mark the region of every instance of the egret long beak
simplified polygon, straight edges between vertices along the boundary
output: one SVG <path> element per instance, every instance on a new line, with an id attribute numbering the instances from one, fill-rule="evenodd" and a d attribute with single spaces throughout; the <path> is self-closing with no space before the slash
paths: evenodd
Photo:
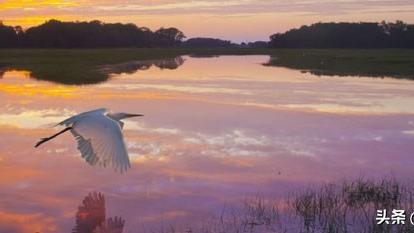
<path id="1" fill-rule="evenodd" d="M 126 116 L 127 118 L 136 117 L 140 117 L 145 115 L 139 114 L 127 114 Z"/>

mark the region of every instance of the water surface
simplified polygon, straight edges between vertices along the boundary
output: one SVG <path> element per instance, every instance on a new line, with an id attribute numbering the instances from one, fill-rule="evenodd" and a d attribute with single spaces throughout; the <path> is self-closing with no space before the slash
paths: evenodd
<path id="1" fill-rule="evenodd" d="M 414 81 L 388 78 L 317 76 L 288 68 L 263 66 L 270 58 L 266 56 L 223 56 L 206 58 L 183 57 L 172 60 L 139 62 L 106 67 L 107 72 L 113 72 L 108 81 L 93 85 L 64 85 L 38 80 L 27 71 L 5 70 L 0 81 L 0 189 L 0 229 L 4 232 L 69 232 L 74 227 L 77 208 L 88 193 L 96 191 L 105 194 L 107 216 L 121 216 L 125 221 L 125 232 L 137 232 L 141 230 L 171 224 L 185 226 L 197 223 L 220 212 L 224 206 L 238 206 L 247 198 L 258 195 L 281 199 L 289 191 L 323 183 L 361 176 L 374 178 L 391 175 L 399 179 L 409 179 L 412 174 L 414 143 Z M 114 111 L 141 113 L 146 117 L 126 121 L 124 133 L 133 167 L 125 174 L 119 174 L 109 169 L 88 166 L 80 157 L 72 135 L 63 135 L 38 149 L 32 147 L 38 139 L 56 132 L 54 124 L 74 114 L 104 106 Z"/>

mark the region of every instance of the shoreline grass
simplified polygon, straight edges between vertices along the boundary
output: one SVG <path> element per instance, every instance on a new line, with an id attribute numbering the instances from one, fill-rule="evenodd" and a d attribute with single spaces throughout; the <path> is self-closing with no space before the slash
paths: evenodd
<path id="1" fill-rule="evenodd" d="M 300 233 L 403 233 L 414 232 L 414 226 L 410 224 L 409 219 L 414 207 L 414 191 L 412 187 L 389 177 L 377 180 L 365 179 L 348 180 L 331 183 L 316 187 L 300 190 L 287 194 L 283 205 L 279 202 L 258 197 L 247 202 L 238 208 L 227 208 L 211 220 L 207 220 L 197 226 L 169 226 L 149 231 L 155 233 L 176 233 L 180 232 L 203 233 Z M 378 210 L 386 209 L 390 218 L 393 209 L 406 210 L 405 224 L 386 224 L 378 225 L 376 219 Z"/>

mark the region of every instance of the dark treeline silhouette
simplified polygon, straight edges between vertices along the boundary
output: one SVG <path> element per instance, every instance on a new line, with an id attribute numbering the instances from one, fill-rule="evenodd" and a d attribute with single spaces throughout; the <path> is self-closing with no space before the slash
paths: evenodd
<path id="1" fill-rule="evenodd" d="M 245 48 L 268 48 L 269 46 L 269 42 L 263 41 L 255 41 L 253 42 L 247 42 L 249 43 L 242 42 L 240 45 L 240 47 Z"/>
<path id="2" fill-rule="evenodd" d="M 20 27 L 5 26 L 0 20 L 0 48 L 15 47 L 17 47 L 20 33 L 22 31 Z"/>
<path id="3" fill-rule="evenodd" d="M 414 48 L 414 25 L 409 25 L 401 21 L 394 23 L 387 23 L 384 21 L 380 23 L 318 23 L 307 26 L 303 26 L 298 29 L 293 29 L 283 33 L 278 33 L 270 36 L 270 47 L 275 48 Z"/>
<path id="4" fill-rule="evenodd" d="M 265 41 L 245 42 L 238 44 L 228 40 L 225 40 L 214 38 L 195 37 L 197 38 L 191 38 L 187 40 L 182 43 L 182 47 L 191 48 L 268 48 L 268 42 Z"/>
<path id="5" fill-rule="evenodd" d="M 232 41 L 218 39 L 214 38 L 204 38 L 199 37 L 195 38 L 191 38 L 183 42 L 182 45 L 183 47 L 194 48 L 235 48 L 239 47 L 239 45 L 231 42 Z"/>
<path id="6" fill-rule="evenodd" d="M 290 30 L 284 33 L 278 33 L 270 36 L 270 42 L 260 41 L 237 44 L 230 41 L 213 38 L 192 38 L 185 41 L 185 34 L 176 28 L 163 28 L 153 31 L 144 27 L 139 27 L 134 24 L 108 23 L 103 23 L 99 21 L 81 22 L 63 22 L 56 20 L 49 20 L 43 24 L 23 30 L 20 26 L 13 27 L 4 25 L 0 20 L 0 48 L 103 48 L 136 47 L 141 48 L 164 47 L 207 48 L 325 48 L 414 48 L 414 25 L 410 25 L 400 21 L 393 23 L 382 22 L 376 23 L 363 22 L 359 23 L 318 23 Z"/>
<path id="7" fill-rule="evenodd" d="M 89 48 L 112 47 L 167 47 L 178 46 L 185 37 L 182 31 L 175 28 L 162 28 L 153 32 L 149 29 L 144 27 L 138 27 L 134 24 L 108 23 L 103 23 L 99 21 L 83 22 L 63 22 L 55 20 L 50 20 L 45 23 L 38 26 L 32 27 L 24 31 L 19 26 L 15 27 L 7 26 L 0 22 L 0 48 L 26 47 L 35 48 Z"/>

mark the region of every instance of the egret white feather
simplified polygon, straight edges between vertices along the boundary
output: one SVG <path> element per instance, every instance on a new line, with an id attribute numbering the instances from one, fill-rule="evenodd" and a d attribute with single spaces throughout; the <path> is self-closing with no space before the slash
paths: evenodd
<path id="1" fill-rule="evenodd" d="M 91 165 L 95 165 L 97 164 L 104 167 L 111 166 L 117 171 L 123 172 L 130 168 L 130 163 L 126 146 L 121 132 L 124 124 L 121 119 L 139 116 L 143 116 L 139 114 L 115 113 L 108 113 L 106 109 L 102 108 L 96 110 L 85 112 L 71 117 L 57 124 L 68 127 L 60 132 L 50 137 L 41 139 L 36 145 L 35 148 L 42 144 L 69 130 L 75 138 L 78 144 L 77 148 L 81 152 L 81 156 Z"/>

